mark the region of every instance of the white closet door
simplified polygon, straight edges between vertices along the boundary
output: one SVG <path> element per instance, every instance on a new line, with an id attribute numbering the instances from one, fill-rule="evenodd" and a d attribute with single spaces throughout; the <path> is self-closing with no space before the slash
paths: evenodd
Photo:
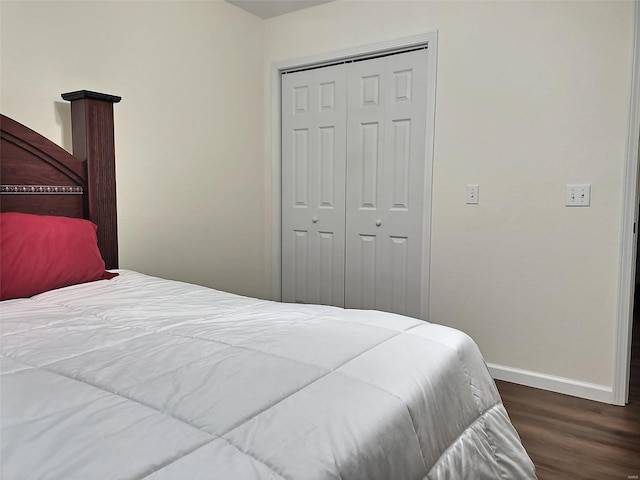
<path id="1" fill-rule="evenodd" d="M 348 75 L 347 167 L 346 266 L 345 307 L 350 308 L 377 309 L 416 317 L 420 317 L 423 291 L 422 269 L 427 76 L 427 50 L 419 50 L 350 64 Z"/>
<path id="2" fill-rule="evenodd" d="M 282 301 L 297 302 L 344 306 L 345 207 L 346 113 L 346 65 L 334 66 L 283 75 L 282 80 Z"/>

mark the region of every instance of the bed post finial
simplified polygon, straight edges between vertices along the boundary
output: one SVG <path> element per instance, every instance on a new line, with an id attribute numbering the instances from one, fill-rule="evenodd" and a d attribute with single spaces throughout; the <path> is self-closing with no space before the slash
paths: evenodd
<path id="1" fill-rule="evenodd" d="M 117 218 L 116 199 L 115 160 L 113 105 L 122 99 L 118 96 L 110 95 L 84 90 L 61 94 L 63 99 L 71 102 L 72 135 L 74 156 L 85 162 L 87 170 L 87 195 L 84 203 L 85 217 L 98 225 L 98 244 L 107 269 L 118 268 Z"/>

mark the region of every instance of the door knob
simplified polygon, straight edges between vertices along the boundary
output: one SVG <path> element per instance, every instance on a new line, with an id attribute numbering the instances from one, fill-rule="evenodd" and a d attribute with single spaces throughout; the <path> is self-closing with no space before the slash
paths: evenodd
<path id="1" fill-rule="evenodd" d="M 379 219 L 378 219 L 375 221 L 375 225 L 379 227 L 380 225 L 381 227 L 382 221 Z"/>
<path id="2" fill-rule="evenodd" d="M 318 219 L 318 218 L 319 217 L 316 216 L 312 217 L 312 221 L 313 223 L 317 223 Z"/>

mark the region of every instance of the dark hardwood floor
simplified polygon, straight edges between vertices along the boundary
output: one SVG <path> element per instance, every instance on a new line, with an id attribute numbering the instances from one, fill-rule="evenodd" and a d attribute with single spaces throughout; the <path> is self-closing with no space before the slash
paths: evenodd
<path id="1" fill-rule="evenodd" d="M 624 407 L 605 404 L 496 380 L 507 411 L 536 467 L 539 480 L 577 480 L 640 479 L 640 327 L 637 314 L 634 321 L 629 404 Z M 636 302 L 636 312 L 640 313 L 640 302 Z"/>

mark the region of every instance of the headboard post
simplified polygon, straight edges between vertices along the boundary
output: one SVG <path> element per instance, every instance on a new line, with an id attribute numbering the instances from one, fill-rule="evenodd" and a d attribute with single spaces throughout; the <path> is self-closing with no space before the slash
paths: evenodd
<path id="1" fill-rule="evenodd" d="M 86 218 L 98 225 L 98 244 L 107 269 L 118 268 L 117 224 L 114 129 L 113 104 L 120 101 L 121 97 L 83 90 L 61 94 L 63 99 L 71 102 L 73 155 L 86 163 L 88 196 L 84 206 Z"/>

